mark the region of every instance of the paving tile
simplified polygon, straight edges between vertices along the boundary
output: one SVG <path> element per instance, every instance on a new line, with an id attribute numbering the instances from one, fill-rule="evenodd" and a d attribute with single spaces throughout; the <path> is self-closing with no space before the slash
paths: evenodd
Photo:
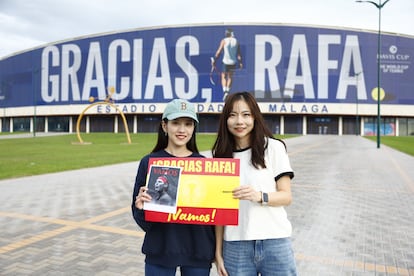
<path id="1" fill-rule="evenodd" d="M 414 223 L 412 219 L 414 212 L 414 158 L 384 146 L 377 150 L 375 143 L 358 136 L 327 136 L 309 135 L 288 139 L 286 141 L 295 177 L 292 182 L 293 203 L 286 209 L 293 226 L 292 239 L 299 275 L 414 275 Z M 133 221 L 129 208 L 138 159 L 137 162 L 87 169 L 0 181 L 0 226 L 0 275 L 143 275 L 144 259 L 141 249 L 144 234 Z M 214 265 L 210 275 L 217 275 Z"/>

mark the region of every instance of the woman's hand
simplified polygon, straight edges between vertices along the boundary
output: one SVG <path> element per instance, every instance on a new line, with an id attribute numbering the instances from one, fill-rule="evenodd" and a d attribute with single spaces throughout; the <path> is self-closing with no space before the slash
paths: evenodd
<path id="1" fill-rule="evenodd" d="M 153 199 L 152 198 L 147 192 L 148 188 L 144 186 L 140 188 L 139 191 L 138 195 L 136 196 L 135 203 L 135 207 L 138 209 L 142 210 L 143 208 L 144 202 L 149 202 Z"/>
<path id="2" fill-rule="evenodd" d="M 215 264 L 216 264 L 217 272 L 219 276 L 228 276 L 227 272 L 224 266 L 224 261 L 222 257 L 216 255 Z"/>
<path id="3" fill-rule="evenodd" d="M 243 200 L 249 200 L 253 202 L 261 202 L 261 192 L 255 190 L 252 186 L 248 185 L 243 185 L 238 187 L 232 191 L 233 197 L 233 198 Z"/>

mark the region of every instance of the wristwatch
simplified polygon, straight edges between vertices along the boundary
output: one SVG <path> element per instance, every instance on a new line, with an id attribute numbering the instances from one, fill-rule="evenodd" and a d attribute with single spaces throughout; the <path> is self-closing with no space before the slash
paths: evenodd
<path id="1" fill-rule="evenodd" d="M 262 205 L 267 205 L 269 201 L 268 197 L 268 193 L 264 193 L 263 191 L 262 196 Z"/>

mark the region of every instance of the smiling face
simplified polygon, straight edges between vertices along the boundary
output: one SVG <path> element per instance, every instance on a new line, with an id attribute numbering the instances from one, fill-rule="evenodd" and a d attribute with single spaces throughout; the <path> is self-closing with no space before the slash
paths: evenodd
<path id="1" fill-rule="evenodd" d="M 163 128 L 164 132 L 168 135 L 169 141 L 169 145 L 176 147 L 185 147 L 190 140 L 194 132 L 195 128 L 195 123 L 193 119 L 185 117 L 181 117 L 176 119 L 165 122 L 163 120 Z"/>
<path id="2" fill-rule="evenodd" d="M 239 100 L 235 102 L 227 120 L 227 127 L 229 131 L 234 137 L 236 144 L 239 149 L 250 147 L 250 138 L 251 132 L 254 127 L 254 119 L 251 112 L 250 108 L 244 100 Z"/>

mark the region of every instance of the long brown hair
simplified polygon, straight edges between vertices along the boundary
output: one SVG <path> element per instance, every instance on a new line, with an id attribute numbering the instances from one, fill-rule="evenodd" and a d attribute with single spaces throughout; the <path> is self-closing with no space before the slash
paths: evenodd
<path id="1" fill-rule="evenodd" d="M 273 138 L 273 134 L 267 126 L 262 115 L 256 100 L 253 95 L 248 92 L 237 92 L 239 93 L 230 94 L 227 98 L 222 112 L 219 119 L 219 127 L 217 137 L 212 149 L 213 156 L 220 158 L 233 158 L 233 152 L 236 151 L 236 145 L 234 137 L 228 129 L 227 122 L 234 105 L 238 101 L 244 101 L 248 106 L 254 120 L 254 126 L 250 135 L 250 145 L 252 153 L 251 156 L 251 163 L 256 168 L 266 168 L 264 157 L 264 154 L 267 144 L 265 137 Z"/>

